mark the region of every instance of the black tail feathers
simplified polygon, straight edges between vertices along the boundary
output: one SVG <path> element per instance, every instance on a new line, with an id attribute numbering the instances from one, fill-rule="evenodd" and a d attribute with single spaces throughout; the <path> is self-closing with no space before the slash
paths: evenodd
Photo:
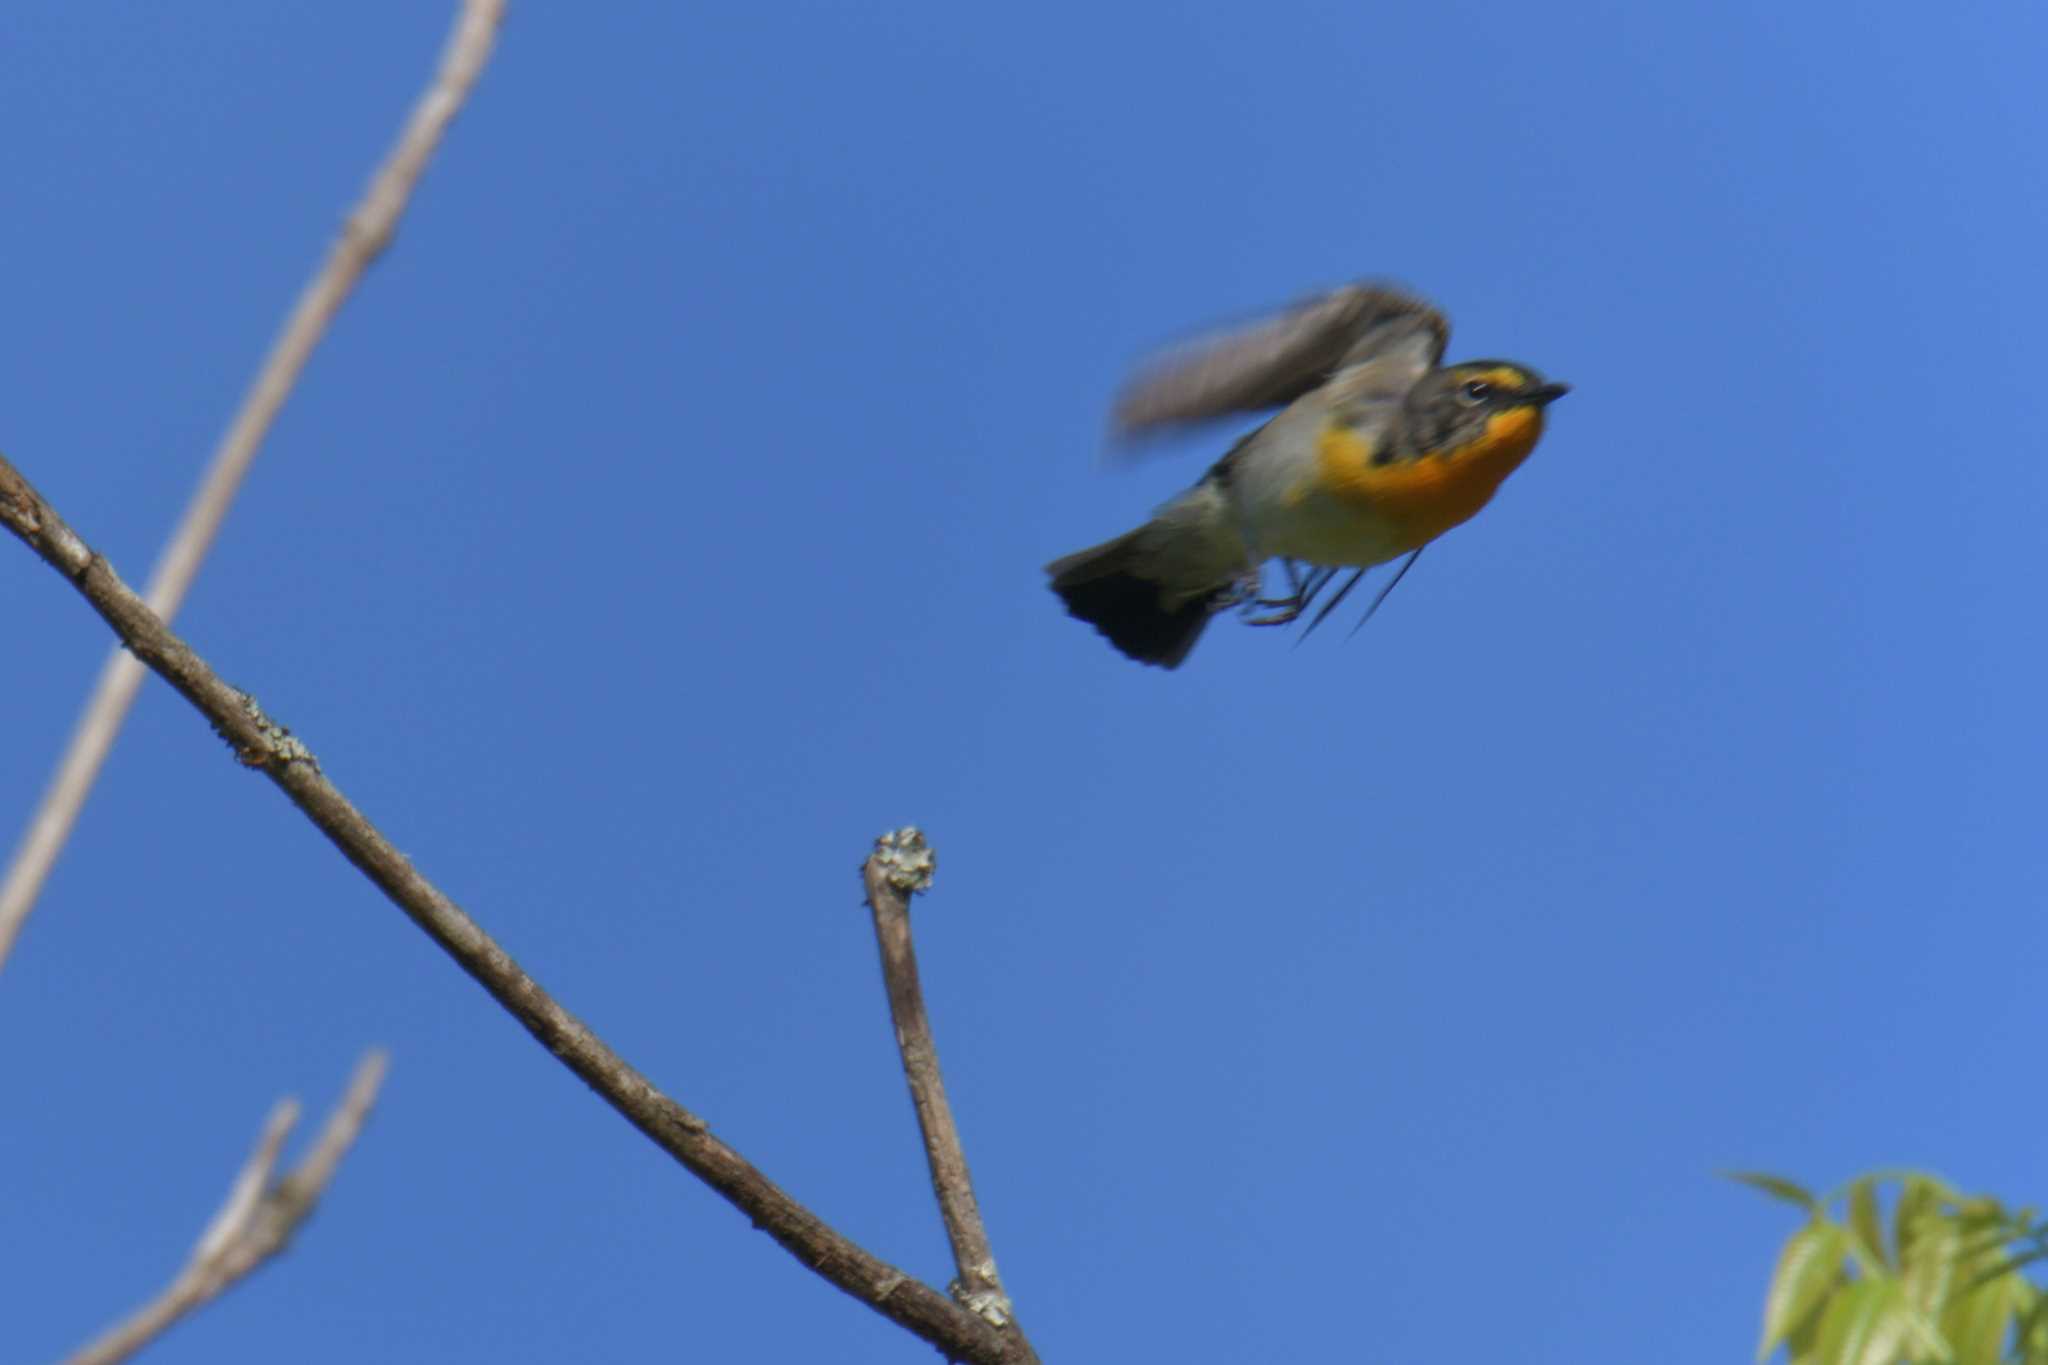
<path id="1" fill-rule="evenodd" d="M 1063 600 L 1070 615 L 1093 625 L 1116 648 L 1131 659 L 1169 669 L 1177 668 L 1185 659 L 1216 610 L 1228 600 L 1232 586 L 1227 584 L 1169 606 L 1166 588 L 1137 570 L 1132 543 L 1137 531 L 1118 539 L 1065 557 L 1047 566 L 1052 588 Z"/>

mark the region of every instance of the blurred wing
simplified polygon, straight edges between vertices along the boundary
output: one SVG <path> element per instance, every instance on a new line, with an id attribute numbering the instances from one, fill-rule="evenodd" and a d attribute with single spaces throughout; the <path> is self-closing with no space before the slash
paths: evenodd
<path id="1" fill-rule="evenodd" d="M 1264 321 L 1189 345 L 1140 372 L 1123 392 L 1112 414 L 1112 435 L 1122 439 L 1242 412 L 1281 407 L 1322 384 L 1338 371 L 1368 361 L 1390 359 L 1414 368 L 1416 379 L 1439 363 L 1448 340 L 1449 323 L 1434 307 L 1418 297 L 1387 286 L 1352 285 L 1317 297 Z"/>

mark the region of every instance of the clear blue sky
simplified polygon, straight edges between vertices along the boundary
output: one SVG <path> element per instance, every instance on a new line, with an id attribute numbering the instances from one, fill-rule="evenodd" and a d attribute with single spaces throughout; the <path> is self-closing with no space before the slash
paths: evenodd
<path id="1" fill-rule="evenodd" d="M 1917 1163 L 2018 1200 L 2048 1198 L 2041 1109 L 2043 546 L 2043 10 L 2025 6 L 1553 4 L 1540 12 L 1438 2 L 1372 5 L 515 5 L 497 58 L 402 229 L 294 396 L 179 626 L 200 650 L 307 740 L 342 787 L 562 999 L 797 1196 L 876 1252 L 939 1284 L 949 1271 L 890 1037 L 854 871 L 875 833 L 914 820 L 938 845 L 939 887 L 916 911 L 938 1038 L 1003 1271 L 1046 1360 L 1726 1361 L 1745 1357 L 1787 1213 L 1715 1175 L 1756 1166 L 1825 1184 L 1879 1163 Z M 165 1341 L 155 1361 L 923 1360 L 928 1350 L 809 1275 L 599 1106 L 153 681 L 0 987 L 6 1359 L 50 1359 L 156 1288 L 181 1261 L 275 1095 L 325 1108 L 364 1045 L 394 1052 L 383 1108 L 291 1256 Z M 138 582 L 277 323 L 432 66 L 446 5 L 100 7 L 22 0 L 5 13 L 8 210 L 0 230 L 0 446 Z M 1370 274 L 1428 291 L 1454 318 L 1453 356 L 1513 356 L 1575 384 L 1542 448 L 1479 519 L 1436 546 L 1365 632 L 1289 640 L 1222 621 L 1177 675 L 1130 665 L 1058 609 L 1039 566 L 1129 525 L 1223 447 L 1225 430 L 1134 471 L 1101 464 L 1103 412 L 1126 364 L 1185 329 Z M 24 551 L 1 545 L 0 832 L 15 838 L 108 641 L 82 603 Z"/>

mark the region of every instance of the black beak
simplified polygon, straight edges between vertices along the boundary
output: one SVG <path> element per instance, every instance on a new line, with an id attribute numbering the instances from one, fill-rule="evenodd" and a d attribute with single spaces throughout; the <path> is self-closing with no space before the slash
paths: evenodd
<path id="1" fill-rule="evenodd" d="M 1551 382 L 1524 391 L 1520 396 L 1523 402 L 1541 408 L 1570 392 L 1570 386 L 1563 383 Z"/>

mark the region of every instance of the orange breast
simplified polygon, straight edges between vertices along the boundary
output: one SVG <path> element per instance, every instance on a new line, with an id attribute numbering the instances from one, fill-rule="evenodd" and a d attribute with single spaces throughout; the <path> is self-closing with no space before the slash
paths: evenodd
<path id="1" fill-rule="evenodd" d="M 1375 465 L 1366 442 L 1353 431 L 1335 427 L 1324 432 L 1318 444 L 1319 481 L 1324 492 L 1383 523 L 1402 545 L 1396 554 L 1417 548 L 1472 517 L 1491 499 L 1501 482 L 1524 461 L 1543 432 L 1543 416 L 1539 408 L 1517 408 L 1492 416 L 1479 439 L 1444 453 Z"/>

